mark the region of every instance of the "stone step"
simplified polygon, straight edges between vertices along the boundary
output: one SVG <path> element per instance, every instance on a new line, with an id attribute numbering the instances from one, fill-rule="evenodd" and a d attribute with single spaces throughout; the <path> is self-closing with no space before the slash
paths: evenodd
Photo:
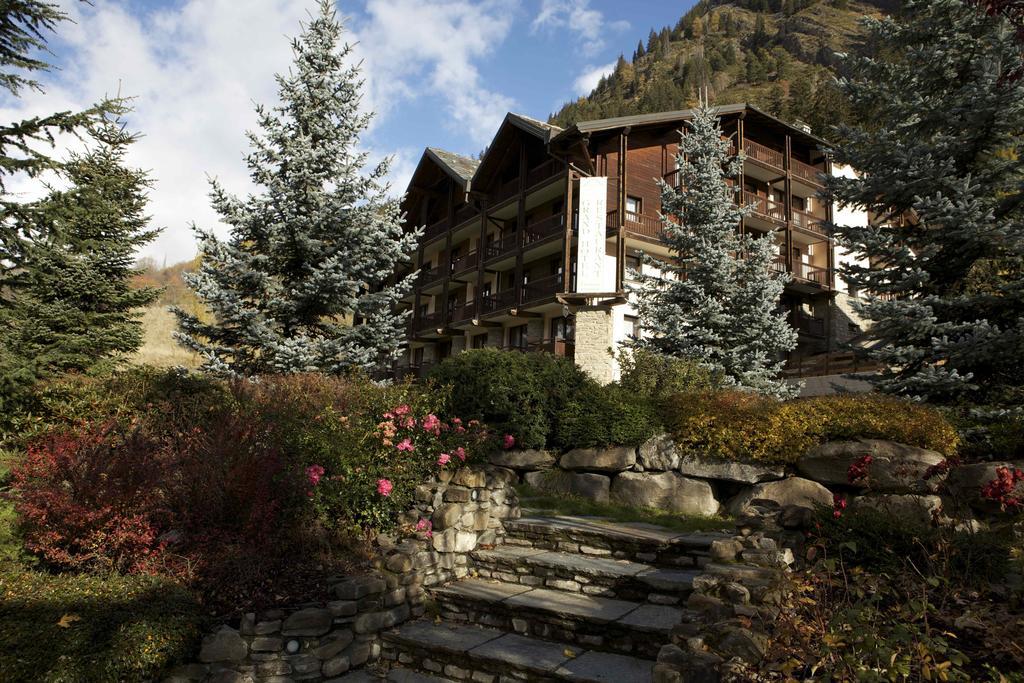
<path id="1" fill-rule="evenodd" d="M 418 671 L 406 668 L 394 668 L 385 674 L 377 675 L 364 669 L 344 675 L 339 678 L 332 679 L 327 683 L 457 683 L 451 679 L 438 677 Z"/>
<path id="2" fill-rule="evenodd" d="M 671 629 L 685 618 L 693 618 L 692 612 L 677 607 L 573 593 L 561 590 L 479 579 L 467 579 L 442 587 L 429 589 L 441 609 L 441 615 L 448 621 L 480 624 L 539 638 L 560 641 L 595 650 L 619 652 L 654 659 L 661 645 L 668 642 Z"/>
<path id="3" fill-rule="evenodd" d="M 646 683 L 652 680 L 653 660 L 592 650 L 480 626 L 421 620 L 407 623 L 391 631 L 383 633 L 383 657 L 413 669 L 437 672 L 457 679 L 493 683 L 499 680 L 525 680 L 538 682 L 569 681 L 584 683 Z"/>
<path id="4" fill-rule="evenodd" d="M 730 534 L 723 532 L 682 532 L 651 524 L 614 522 L 598 517 L 574 516 L 537 516 L 505 521 L 506 544 L 634 561 L 643 563 L 695 568 L 701 567 L 710 560 L 709 549 L 713 540 L 731 538 Z"/>
<path id="5" fill-rule="evenodd" d="M 543 587 L 588 595 L 662 604 L 680 604 L 691 592 L 693 579 L 700 572 L 690 569 L 667 569 L 627 560 L 521 546 L 502 545 L 492 549 L 483 549 L 472 552 L 472 570 L 480 577 L 535 587 Z"/>

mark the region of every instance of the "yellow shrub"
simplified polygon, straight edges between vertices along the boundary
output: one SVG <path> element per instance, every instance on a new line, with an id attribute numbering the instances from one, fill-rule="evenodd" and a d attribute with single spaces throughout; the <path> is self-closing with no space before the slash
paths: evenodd
<path id="1" fill-rule="evenodd" d="M 930 407 L 894 398 L 875 395 L 854 395 L 818 397 L 779 402 L 747 392 L 720 391 L 677 395 L 668 400 L 664 422 L 682 450 L 726 459 L 767 461 L 783 463 L 793 462 L 813 446 L 826 441 L 865 438 L 885 439 L 934 450 L 949 455 L 955 454 L 958 443 L 957 431 L 942 413 Z"/>

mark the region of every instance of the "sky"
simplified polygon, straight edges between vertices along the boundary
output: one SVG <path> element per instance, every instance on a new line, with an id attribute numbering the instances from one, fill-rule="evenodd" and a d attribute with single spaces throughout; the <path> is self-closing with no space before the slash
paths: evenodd
<path id="1" fill-rule="evenodd" d="M 0 121 L 67 109 L 81 109 L 109 94 L 133 97 L 134 112 L 127 119 L 129 128 L 141 134 L 127 161 L 150 172 L 153 187 L 150 193 L 151 225 L 164 231 L 139 254 L 161 265 L 189 259 L 197 252 L 191 224 L 227 233 L 208 203 L 208 178 L 215 177 L 229 190 L 241 195 L 254 191 L 243 158 L 249 146 L 244 132 L 255 127 L 254 104 L 274 105 L 277 94 L 273 75 L 287 70 L 291 59 L 290 42 L 315 8 L 315 0 L 93 0 L 92 5 L 74 0 L 57 0 L 74 21 L 61 24 L 50 42 L 54 70 L 39 77 L 45 92 L 0 99 Z M 694 0 L 337 0 L 339 15 L 346 19 L 346 38 L 362 61 L 365 80 L 364 106 L 376 114 L 361 143 L 373 161 L 392 156 L 391 180 L 393 193 L 401 195 L 426 145 L 474 156 L 485 148 L 508 110 L 544 119 L 564 103 L 590 91 L 624 51 L 628 56 L 651 29 L 674 24 Z M 27 199 L 40 192 L 40 182 L 20 179 L 10 187 Z M 62 140 L 61 149 L 79 144 Z"/>

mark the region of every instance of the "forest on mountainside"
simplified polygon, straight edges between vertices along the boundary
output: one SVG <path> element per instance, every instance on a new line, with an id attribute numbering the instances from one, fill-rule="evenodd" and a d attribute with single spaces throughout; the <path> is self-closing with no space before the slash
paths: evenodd
<path id="1" fill-rule="evenodd" d="M 860 18 L 898 10 L 900 3 L 887 0 L 733 0 L 721 2 L 702 0 L 670 27 L 654 30 L 634 48 L 631 58 L 621 53 L 613 72 L 602 78 L 591 94 L 569 103 L 548 118 L 551 123 L 564 127 L 578 121 L 682 109 L 695 105 L 705 87 L 713 104 L 747 102 L 785 120 L 807 123 L 815 133 L 827 136 L 831 126 L 850 117 L 850 109 L 833 81 L 842 68 L 839 54 L 866 50 Z"/>

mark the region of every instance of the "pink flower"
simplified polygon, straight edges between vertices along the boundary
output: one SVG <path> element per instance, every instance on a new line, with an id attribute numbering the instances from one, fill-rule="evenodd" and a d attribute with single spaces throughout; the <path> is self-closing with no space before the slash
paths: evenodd
<path id="1" fill-rule="evenodd" d="M 379 479 L 377 483 L 377 492 L 381 495 L 385 497 L 389 496 L 393 490 L 393 485 L 391 481 L 387 479 Z"/>
<path id="2" fill-rule="evenodd" d="M 466 453 L 464 448 L 460 446 L 460 447 L 456 448 L 453 452 L 460 460 L 464 462 L 466 458 Z"/>
<path id="3" fill-rule="evenodd" d="M 325 472 L 324 468 L 317 464 L 308 466 L 305 471 L 308 479 L 311 485 L 316 486 L 319 482 Z"/>
<path id="4" fill-rule="evenodd" d="M 449 453 L 441 453 L 438 459 L 438 465 L 443 467 L 449 463 L 451 459 Z"/>
<path id="5" fill-rule="evenodd" d="M 411 452 L 415 450 L 415 447 L 412 443 L 410 438 L 405 438 L 396 446 L 397 450 L 402 451 Z"/>
<path id="6" fill-rule="evenodd" d="M 403 428 L 411 428 L 415 426 L 415 419 L 412 416 L 406 417 L 402 424 Z"/>
<path id="7" fill-rule="evenodd" d="M 509 434 L 505 434 L 503 440 L 502 448 L 506 450 L 511 449 L 515 444 L 515 439 L 513 435 Z"/>
<path id="8" fill-rule="evenodd" d="M 451 419 L 452 423 L 456 425 L 462 425 L 462 421 L 460 417 L 455 417 Z"/>
<path id="9" fill-rule="evenodd" d="M 425 431 L 439 435 L 441 428 L 441 423 L 435 414 L 429 414 L 423 419 L 422 426 Z"/>
<path id="10" fill-rule="evenodd" d="M 411 411 L 410 407 L 406 404 L 402 404 L 393 409 L 394 415 L 399 416 L 406 415 Z"/>
<path id="11" fill-rule="evenodd" d="M 432 523 L 429 519 L 420 518 L 415 527 L 416 531 L 421 532 L 428 538 L 432 538 Z"/>

